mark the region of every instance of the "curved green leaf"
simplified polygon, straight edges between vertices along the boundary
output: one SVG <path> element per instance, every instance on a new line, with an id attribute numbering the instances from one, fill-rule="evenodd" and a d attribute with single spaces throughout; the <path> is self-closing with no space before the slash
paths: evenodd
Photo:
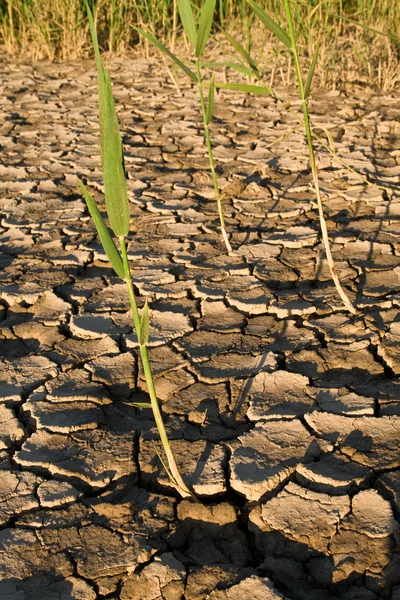
<path id="1" fill-rule="evenodd" d="M 123 279 L 125 278 L 124 268 L 122 259 L 116 247 L 105 222 L 104 221 L 99 211 L 95 202 L 81 180 L 78 180 L 80 186 L 90 214 L 96 227 L 100 240 L 108 258 L 117 275 Z"/>
<path id="2" fill-rule="evenodd" d="M 227 89 L 247 93 L 251 93 L 261 95 L 271 95 L 272 93 L 271 89 L 267 87 L 247 84 L 222 83 L 215 82 L 215 87 L 219 89 Z"/>
<path id="3" fill-rule="evenodd" d="M 123 403 L 124 404 L 138 408 L 145 409 L 151 409 L 152 407 L 151 403 L 141 402 L 137 402 L 124 400 Z"/>
<path id="4" fill-rule="evenodd" d="M 98 96 L 99 114 L 100 130 L 101 152 L 102 167 L 104 163 L 104 135 L 105 113 L 106 112 L 105 105 L 105 77 L 104 68 L 99 49 L 97 36 L 92 14 L 87 2 L 87 0 L 84 0 L 89 23 L 89 26 L 95 55 L 98 83 Z"/>
<path id="5" fill-rule="evenodd" d="M 197 79 L 195 74 L 167 48 L 152 35 L 137 27 L 134 27 L 135 30 L 142 35 L 158 48 L 179 66 L 189 77 L 193 82 L 197 83 Z"/>
<path id="6" fill-rule="evenodd" d="M 252 71 L 251 76 L 254 75 L 259 79 L 260 78 L 260 74 L 256 65 L 252 59 L 249 53 L 243 48 L 239 42 L 238 42 L 231 36 L 227 32 L 221 31 L 228 40 L 236 51 L 247 63 Z"/>
<path id="7" fill-rule="evenodd" d="M 105 106 L 104 147 L 105 151 L 104 155 L 103 174 L 104 182 L 106 207 L 111 227 L 116 237 L 124 237 L 128 234 L 130 227 L 130 214 L 124 167 L 124 162 L 122 144 L 114 102 L 112 94 L 111 83 L 108 71 L 105 68 Z"/>
<path id="8" fill-rule="evenodd" d="M 178 8 L 181 21 L 186 35 L 193 48 L 196 48 L 197 38 L 197 33 L 192 10 L 190 0 L 179 0 L 178 4 Z"/>
<path id="9" fill-rule="evenodd" d="M 216 2 L 216 0 L 205 0 L 201 11 L 198 30 L 196 46 L 196 56 L 197 58 L 201 56 L 203 52 L 208 39 L 213 21 Z"/>
<path id="10" fill-rule="evenodd" d="M 224 61 L 220 62 L 201 62 L 200 65 L 202 67 L 212 69 L 216 69 L 225 67 L 229 67 L 237 71 L 250 77 L 254 77 L 254 72 L 247 67 L 241 64 L 236 63 L 229 61 Z"/>
<path id="11" fill-rule="evenodd" d="M 122 145 L 112 92 L 109 74 L 104 67 L 100 54 L 97 36 L 92 15 L 86 0 L 85 4 L 95 53 L 98 78 L 98 96 L 102 163 L 105 193 L 106 208 L 112 230 L 117 237 L 126 236 L 129 231 L 130 221 L 129 203 L 126 186 Z"/>
<path id="12" fill-rule="evenodd" d="M 309 96 L 311 88 L 311 85 L 318 58 L 319 50 L 320 46 L 320 42 L 318 40 L 318 42 L 315 49 L 310 67 L 307 78 L 305 86 L 304 95 L 305 99 Z"/>
<path id="13" fill-rule="evenodd" d="M 247 2 L 258 17 L 267 28 L 272 33 L 282 41 L 287 48 L 291 49 L 291 41 L 290 37 L 285 30 L 284 30 L 258 5 L 252 0 L 247 0 Z"/>

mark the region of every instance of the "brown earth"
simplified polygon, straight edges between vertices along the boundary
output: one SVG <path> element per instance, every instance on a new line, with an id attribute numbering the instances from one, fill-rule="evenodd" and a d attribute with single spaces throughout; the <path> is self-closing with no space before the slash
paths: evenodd
<path id="1" fill-rule="evenodd" d="M 160 62 L 135 59 L 110 63 L 125 149 L 132 217 L 129 251 L 140 307 L 148 297 L 151 310 L 151 358 L 168 431 L 183 475 L 200 502 L 181 501 L 170 487 L 155 451 L 156 430 L 150 413 L 129 404 L 146 398 L 124 286 L 111 270 L 79 192 L 76 176 L 84 177 L 97 200 L 102 202 L 94 61 L 73 65 L 0 63 L 3 92 L 0 102 L 0 398 L 1 402 L 0 597 L 9 600 L 77 599 L 164 600 L 277 600 L 400 600 L 400 193 L 400 97 L 385 95 L 349 97 L 339 92 L 317 92 L 309 103 L 314 127 L 329 127 L 339 157 L 377 185 L 368 185 L 325 152 L 318 153 L 325 206 L 336 269 L 358 311 L 354 317 L 346 313 L 331 282 L 323 252 L 304 139 L 301 130 L 268 146 L 297 124 L 296 118 L 273 100 L 225 93 L 218 97 L 212 131 L 233 256 L 227 256 L 220 240 L 195 91 L 182 80 L 180 90 L 160 70 Z M 292 110 L 300 108 L 291 90 Z"/>

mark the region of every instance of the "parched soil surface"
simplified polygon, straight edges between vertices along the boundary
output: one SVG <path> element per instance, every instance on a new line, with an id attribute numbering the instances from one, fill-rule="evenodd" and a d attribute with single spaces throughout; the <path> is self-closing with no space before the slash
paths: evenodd
<path id="1" fill-rule="evenodd" d="M 233 255 L 227 257 L 220 239 L 195 90 L 181 80 L 180 93 L 156 61 L 132 59 L 110 63 L 125 147 L 132 220 L 129 253 L 140 307 L 147 297 L 151 310 L 151 358 L 163 412 L 180 468 L 198 501 L 180 500 L 170 486 L 157 455 L 158 438 L 150 410 L 136 408 L 130 403 L 145 400 L 146 387 L 138 357 L 125 288 L 109 266 L 79 192 L 76 176 L 82 176 L 100 203 L 102 199 L 94 62 L 66 65 L 0 63 L 3 92 L 0 102 L 0 247 L 0 364 L 1 468 L 0 597 L 5 600 L 117 599 L 122 600 L 371 600 L 400 598 L 400 98 L 381 95 L 347 97 L 339 92 L 316 93 L 310 103 L 314 127 L 329 127 L 337 152 L 346 163 L 382 187 L 368 185 L 324 151 L 318 153 L 325 207 L 336 269 L 358 312 L 352 317 L 344 309 L 330 279 L 323 251 L 303 132 L 283 135 L 296 126 L 300 106 L 291 92 L 293 115 L 272 99 L 224 93 L 217 101 L 212 133 Z"/>

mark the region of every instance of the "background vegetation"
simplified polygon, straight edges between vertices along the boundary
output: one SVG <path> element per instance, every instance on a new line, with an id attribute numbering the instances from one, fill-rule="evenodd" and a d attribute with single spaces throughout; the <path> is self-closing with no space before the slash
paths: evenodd
<path id="1" fill-rule="evenodd" d="M 299 45 L 311 56 L 317 41 L 321 40 L 318 73 L 322 85 L 338 84 L 338 73 L 346 73 L 350 78 L 365 81 L 383 90 L 393 89 L 400 81 L 400 3 L 396 0 L 294 0 L 291 4 Z M 69 61 L 87 56 L 91 49 L 89 30 L 83 0 L 0 0 L 0 43 L 8 54 L 34 60 L 44 59 Z M 173 48 L 180 40 L 181 29 L 176 0 L 88 0 L 97 22 L 100 46 L 103 51 L 121 54 L 135 46 L 144 53 L 149 51 L 145 41 L 139 40 L 133 26 L 138 26 L 148 31 L 157 33 L 157 37 Z M 255 54 L 264 55 L 264 61 L 271 64 L 271 56 L 265 57 L 266 32 L 259 27 L 245 0 L 218 0 L 213 34 L 218 35 L 218 26 L 236 35 L 241 35 L 243 42 L 252 47 Z M 259 4 L 278 22 L 285 22 L 284 5 L 281 0 L 260 0 Z M 284 68 L 279 59 L 279 48 L 271 35 L 272 52 L 275 70 Z M 193 6 L 200 5 L 199 0 L 194 0 Z"/>

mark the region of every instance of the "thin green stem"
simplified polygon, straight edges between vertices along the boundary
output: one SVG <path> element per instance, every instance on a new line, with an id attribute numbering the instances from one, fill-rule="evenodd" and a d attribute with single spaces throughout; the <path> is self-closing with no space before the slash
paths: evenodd
<path id="1" fill-rule="evenodd" d="M 160 410 L 155 388 L 148 352 L 147 345 L 140 343 L 141 335 L 141 323 L 131 276 L 124 236 L 119 238 L 125 276 L 124 279 L 127 285 L 128 292 L 132 314 L 134 325 L 139 343 L 139 346 L 144 373 L 150 399 L 151 406 L 164 451 L 167 458 L 170 474 L 171 481 L 182 497 L 188 497 L 192 496 L 181 476 L 171 449 Z"/>
<path id="2" fill-rule="evenodd" d="M 204 97 L 204 92 L 202 78 L 201 79 L 200 63 L 198 58 L 196 58 L 196 71 L 203 121 L 204 131 L 208 153 L 211 177 L 212 178 L 215 194 L 220 222 L 222 235 L 228 254 L 233 251 L 226 232 L 225 221 L 223 211 L 221 194 L 220 194 L 215 167 L 209 125 L 207 121 L 207 110 Z"/>
<path id="3" fill-rule="evenodd" d="M 285 7 L 288 23 L 295 69 L 299 90 L 306 134 L 307 143 L 309 151 L 310 162 L 317 202 L 321 231 L 329 268 L 333 281 L 340 296 L 345 306 L 354 315 L 356 311 L 344 290 L 337 275 L 331 252 L 326 222 L 323 213 L 323 208 L 319 184 L 318 171 L 316 163 L 312 138 L 312 134 L 307 105 L 307 100 L 305 96 L 295 34 L 290 6 L 290 0 L 284 0 Z"/>

